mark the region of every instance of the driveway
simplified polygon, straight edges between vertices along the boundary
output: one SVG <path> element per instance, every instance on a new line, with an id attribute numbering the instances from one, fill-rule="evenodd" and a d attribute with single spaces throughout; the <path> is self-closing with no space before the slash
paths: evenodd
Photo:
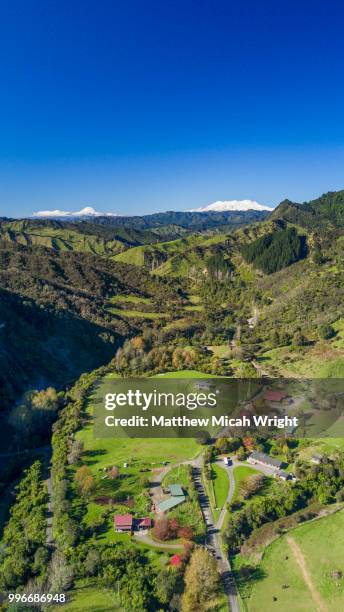
<path id="1" fill-rule="evenodd" d="M 201 475 L 201 468 L 198 464 L 193 470 L 193 478 L 198 495 L 201 508 L 205 519 L 206 529 L 205 545 L 209 551 L 216 559 L 226 595 L 228 599 L 229 609 L 233 612 L 240 612 L 236 586 L 231 569 L 229 560 L 222 550 L 221 541 L 221 534 L 217 526 L 219 519 L 215 526 L 209 499 L 203 486 Z M 230 484 L 230 492 L 233 494 L 232 488 Z M 222 522 L 226 513 L 224 512 Z"/>

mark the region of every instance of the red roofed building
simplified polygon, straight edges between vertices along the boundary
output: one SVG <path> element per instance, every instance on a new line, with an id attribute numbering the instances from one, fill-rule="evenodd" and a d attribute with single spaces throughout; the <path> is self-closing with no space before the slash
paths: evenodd
<path id="1" fill-rule="evenodd" d="M 151 518 L 147 517 L 139 519 L 138 518 L 135 522 L 135 526 L 138 530 L 149 529 L 150 529 L 152 525 L 152 521 Z"/>
<path id="2" fill-rule="evenodd" d="M 282 392 L 278 391 L 269 390 L 265 392 L 264 398 L 266 401 L 275 402 L 279 402 L 286 398 L 286 394 Z"/>
<path id="3" fill-rule="evenodd" d="M 132 531 L 133 523 L 133 518 L 131 514 L 127 514 L 123 515 L 115 515 L 114 518 L 114 526 L 116 530 L 116 531 L 120 532 L 127 531 Z"/>

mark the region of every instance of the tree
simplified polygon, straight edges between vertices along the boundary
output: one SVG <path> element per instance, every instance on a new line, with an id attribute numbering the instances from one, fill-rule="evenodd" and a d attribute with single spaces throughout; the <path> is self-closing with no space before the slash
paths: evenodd
<path id="1" fill-rule="evenodd" d="M 240 447 L 238 450 L 236 455 L 238 460 L 240 461 L 244 461 L 246 459 L 247 455 L 247 453 L 243 447 Z"/>
<path id="2" fill-rule="evenodd" d="M 180 581 L 180 572 L 176 571 L 173 567 L 169 567 L 161 570 L 157 577 L 157 587 L 156 585 L 158 599 L 163 605 L 167 605 L 171 600 L 178 587 L 178 581 Z"/>
<path id="3" fill-rule="evenodd" d="M 73 581 L 73 571 L 71 567 L 68 563 L 66 558 L 64 554 L 57 550 L 53 554 L 49 568 L 49 586 L 51 592 L 60 593 L 64 592 L 69 589 Z"/>
<path id="4" fill-rule="evenodd" d="M 295 346 L 304 346 L 306 343 L 306 339 L 302 332 L 299 330 L 297 330 L 294 334 L 293 336 L 292 343 Z"/>
<path id="5" fill-rule="evenodd" d="M 135 337 L 131 339 L 131 344 L 132 348 L 136 351 L 141 352 L 144 350 L 145 343 L 143 338 L 140 336 L 135 336 Z"/>
<path id="6" fill-rule="evenodd" d="M 228 446 L 228 438 L 221 437 L 216 440 L 215 445 L 216 450 L 220 452 L 220 453 L 224 453 L 227 452 Z"/>
<path id="7" fill-rule="evenodd" d="M 181 538 L 189 540 L 192 540 L 194 536 L 194 534 L 193 529 L 189 526 L 183 526 L 185 527 L 180 527 L 177 533 L 178 537 Z"/>
<path id="8" fill-rule="evenodd" d="M 335 331 L 331 324 L 323 324 L 318 328 L 318 333 L 319 339 L 323 339 L 325 340 L 330 339 L 335 336 Z"/>
<path id="9" fill-rule="evenodd" d="M 67 459 L 69 464 L 73 465 L 77 464 L 80 460 L 84 449 L 84 445 L 82 441 L 80 440 L 73 440 L 71 444 L 70 451 L 69 451 Z"/>
<path id="10" fill-rule="evenodd" d="M 35 392 L 33 396 L 31 401 L 33 408 L 50 411 L 56 411 L 58 407 L 59 402 L 58 397 L 56 390 L 52 387 L 48 387 L 47 389 L 37 392 Z"/>
<path id="11" fill-rule="evenodd" d="M 271 332 L 270 336 L 270 340 L 272 347 L 276 348 L 277 347 L 280 345 L 280 337 L 279 332 L 275 329 Z"/>
<path id="12" fill-rule="evenodd" d="M 99 551 L 96 549 L 90 549 L 87 554 L 86 558 L 84 562 L 84 567 L 85 571 L 88 576 L 92 576 L 96 575 L 101 563 L 101 557 Z"/>
<path id="13" fill-rule="evenodd" d="M 94 491 L 96 487 L 96 483 L 90 469 L 86 466 L 81 466 L 77 471 L 75 475 L 75 482 L 81 496 L 87 499 Z"/>
<path id="14" fill-rule="evenodd" d="M 241 482 L 240 487 L 240 493 L 245 500 L 249 498 L 261 489 L 264 485 L 266 478 L 263 474 L 254 474 L 249 476 Z"/>
<path id="15" fill-rule="evenodd" d="M 156 521 L 155 522 L 153 530 L 154 537 L 162 541 L 168 540 L 170 537 L 170 529 L 169 522 L 167 518 L 168 517 L 162 517 L 162 518 Z"/>
<path id="16" fill-rule="evenodd" d="M 193 552 L 186 570 L 184 579 L 185 583 L 185 590 L 182 599 L 182 612 L 198 612 L 205 610 L 210 601 L 215 598 L 219 590 L 220 579 L 218 573 L 216 560 L 204 547 L 198 547 Z"/>

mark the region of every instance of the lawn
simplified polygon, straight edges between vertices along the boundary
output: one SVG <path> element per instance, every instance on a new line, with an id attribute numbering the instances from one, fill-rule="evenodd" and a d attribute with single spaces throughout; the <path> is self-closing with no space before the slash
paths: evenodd
<path id="1" fill-rule="evenodd" d="M 221 508 L 223 507 L 226 501 L 228 495 L 229 487 L 229 478 L 226 469 L 216 464 L 212 464 L 213 484 L 215 499 L 216 507 Z"/>
<path id="2" fill-rule="evenodd" d="M 69 612 L 83 612 L 87 610 L 94 612 L 125 612 L 124 608 L 122 608 L 119 602 L 118 597 L 115 592 L 99 586 L 92 580 L 79 580 L 69 595 L 70 599 L 65 605 L 54 606 L 51 610 L 54 612 L 65 610 Z"/>
<path id="3" fill-rule="evenodd" d="M 342 378 L 344 374 L 344 359 L 343 352 L 337 349 L 334 341 L 333 344 L 329 343 L 318 344 L 313 347 L 299 347 L 296 349 L 288 347 L 282 347 L 273 349 L 266 352 L 261 359 L 262 367 L 271 367 L 281 375 L 287 377 L 291 377 L 295 376 L 299 377 L 322 378 Z"/>
<path id="4" fill-rule="evenodd" d="M 243 481 L 250 476 L 256 474 L 257 474 L 261 473 L 257 470 L 248 466 L 242 465 L 244 466 L 241 466 L 235 467 L 233 471 L 235 483 L 235 490 L 234 494 L 233 499 L 234 500 L 238 498 L 240 493 L 240 486 Z"/>
<path id="5" fill-rule="evenodd" d="M 250 599 L 246 600 L 248 612 L 257 612 L 266 609 L 278 609 L 278 612 L 315 610 L 320 609 L 335 612 L 344 608 L 344 579 L 333 577 L 332 572 L 344 572 L 343 550 L 344 546 L 344 510 L 330 516 L 309 523 L 297 528 L 282 536 L 268 547 L 256 575 L 259 579 L 254 582 Z"/>

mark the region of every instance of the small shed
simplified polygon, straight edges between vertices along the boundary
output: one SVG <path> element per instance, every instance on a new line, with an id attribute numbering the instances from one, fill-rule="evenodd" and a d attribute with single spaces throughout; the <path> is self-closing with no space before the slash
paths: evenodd
<path id="1" fill-rule="evenodd" d="M 170 494 L 175 497 L 184 496 L 184 492 L 181 485 L 179 484 L 171 484 L 169 487 Z"/>

